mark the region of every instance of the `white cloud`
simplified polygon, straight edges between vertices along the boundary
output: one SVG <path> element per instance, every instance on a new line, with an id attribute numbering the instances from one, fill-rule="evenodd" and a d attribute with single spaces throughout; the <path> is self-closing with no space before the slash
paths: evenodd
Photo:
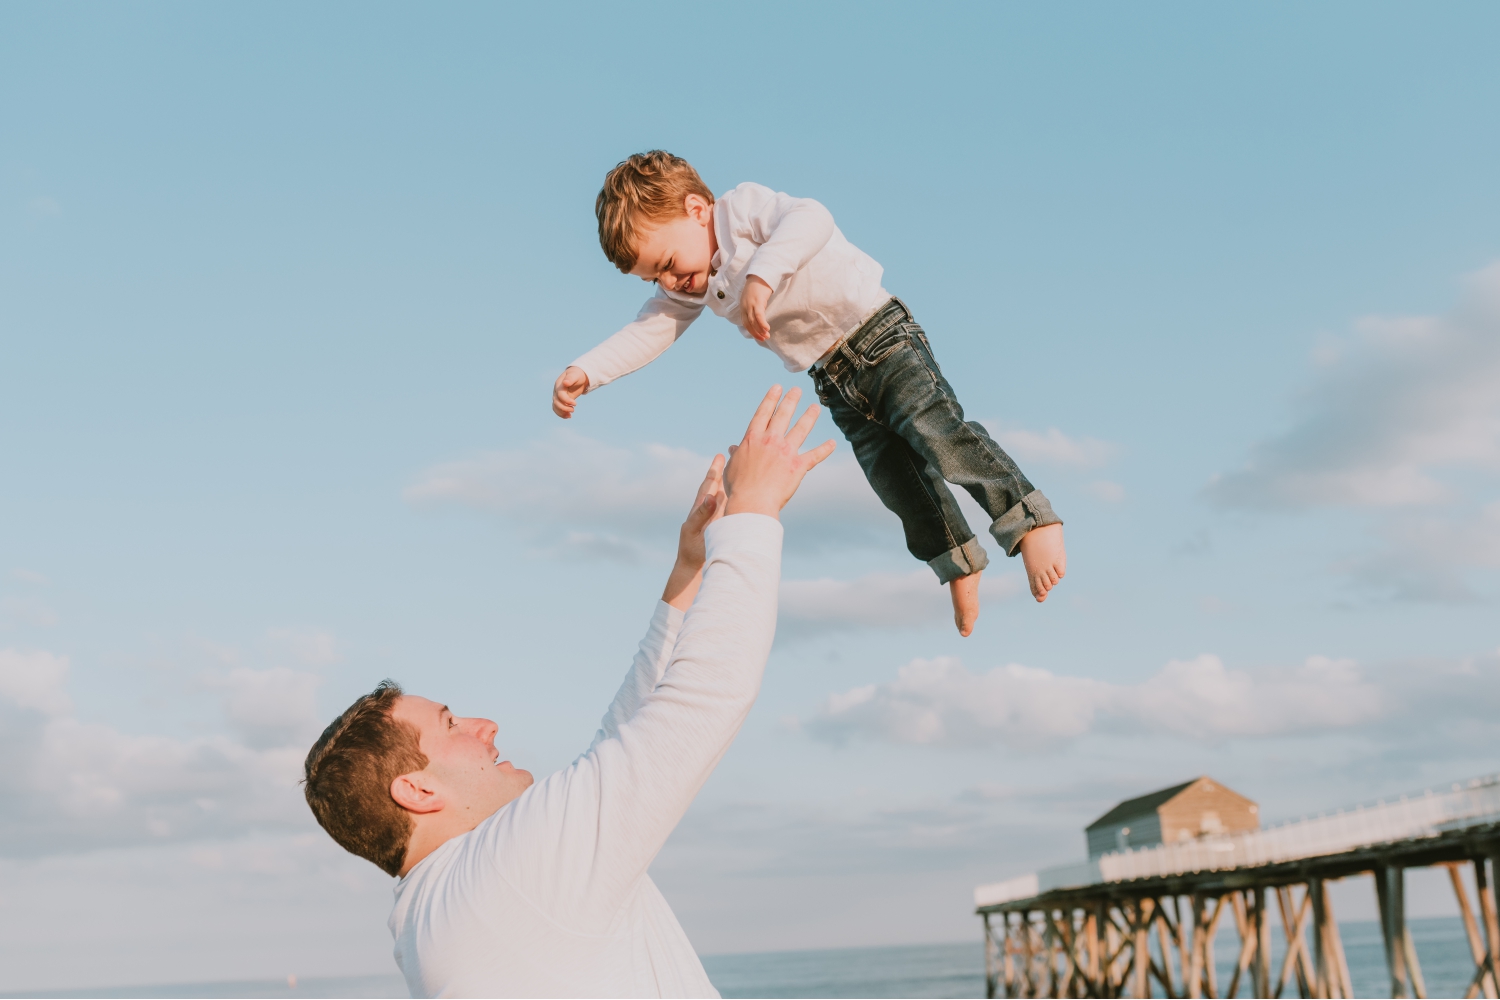
<path id="1" fill-rule="evenodd" d="M 1321 345 L 1315 357 L 1316 375 L 1300 400 L 1291 427 L 1253 447 L 1244 468 L 1211 481 L 1205 495 L 1219 506 L 1284 511 L 1326 507 L 1366 511 L 1375 543 L 1342 555 L 1331 566 L 1363 590 L 1400 600 L 1467 601 L 1477 597 L 1469 579 L 1473 570 L 1500 568 L 1500 511 L 1492 501 L 1500 485 L 1500 266 L 1498 262 L 1469 277 L 1459 305 L 1442 316 L 1362 320 L 1349 341 L 1336 347 Z"/>
<path id="2" fill-rule="evenodd" d="M 72 703 L 66 691 L 66 680 L 69 669 L 69 659 L 44 651 L 25 652 L 13 649 L 2 649 L 0 653 L 0 698 L 20 708 L 36 712 L 46 716 L 57 716 L 71 711 Z"/>
<path id="3" fill-rule="evenodd" d="M 1457 511 L 1407 515 L 1381 519 L 1372 531 L 1382 544 L 1374 551 L 1344 559 L 1334 566 L 1362 585 L 1404 600 L 1461 602 L 1474 600 L 1478 596 L 1468 583 L 1466 569 L 1500 569 L 1500 502 L 1492 502 L 1475 511 Z"/>
<path id="4" fill-rule="evenodd" d="M 873 573 L 853 579 L 783 580 L 780 591 L 779 634 L 793 635 L 850 628 L 875 629 L 922 627 L 952 621 L 950 593 L 927 568 L 905 573 Z M 1016 596 L 1025 589 L 1021 576 L 990 571 L 981 580 L 981 600 L 988 604 Z"/>
<path id="5" fill-rule="evenodd" d="M 225 712 L 230 723 L 249 746 L 257 748 L 281 747 L 291 744 L 309 746 L 321 728 L 315 698 L 319 678 L 311 674 L 297 672 L 281 667 L 264 670 L 255 670 L 241 667 L 230 671 L 223 683 L 229 692 L 225 702 Z"/>
<path id="6" fill-rule="evenodd" d="M 402 494 L 408 503 L 418 507 L 456 505 L 494 516 L 520 529 L 537 547 L 579 557 L 630 563 L 671 556 L 679 528 L 713 457 L 659 444 L 629 447 L 607 445 L 567 430 L 561 430 L 515 450 L 489 452 L 469 459 L 439 464 L 421 473 Z M 804 549 L 839 543 L 900 543 L 900 524 L 878 501 L 846 447 L 810 473 L 783 514 L 790 543 Z"/>
<path id="7" fill-rule="evenodd" d="M 265 671 L 236 668 L 221 679 L 230 731 L 240 733 L 239 740 L 223 732 L 205 737 L 138 735 L 76 717 L 67 689 L 69 659 L 49 652 L 0 650 L 0 754 L 8 763 L 0 772 L 0 793 L 7 805 L 0 813 L 0 854 L 27 856 L 217 835 L 239 835 L 250 829 L 305 827 L 309 818 L 297 786 L 302 758 L 319 727 L 311 696 L 317 678 L 282 668 Z"/>
<path id="8" fill-rule="evenodd" d="M 1081 468 L 1093 468 L 1107 464 L 1113 457 L 1116 450 L 1114 446 L 1098 439 L 1070 437 L 1055 427 L 1042 433 L 1021 428 L 1006 428 L 986 422 L 997 442 L 1018 462 L 1037 462 Z"/>
<path id="9" fill-rule="evenodd" d="M 1381 689 L 1365 678 L 1354 660 L 1311 656 L 1299 667 L 1288 669 L 1263 669 L 1253 673 L 1228 669 L 1219 657 L 1206 654 L 1190 660 L 1173 660 L 1141 685 L 1119 688 L 1120 707 L 1110 711 L 1129 726 L 1202 740 L 1247 736 L 1271 736 L 1315 726 L 1333 729 L 1351 726 L 1379 717 L 1383 708 Z"/>
<path id="10" fill-rule="evenodd" d="M 1432 506 L 1455 496 L 1455 486 L 1442 474 L 1454 470 L 1500 471 L 1500 262 L 1470 277 L 1459 307 L 1444 316 L 1364 320 L 1357 324 L 1353 340 L 1340 352 L 1323 351 L 1317 377 L 1299 401 L 1297 416 L 1288 430 L 1255 446 L 1242 470 L 1215 479 L 1206 492 L 1219 505 L 1283 510 L 1325 506 L 1376 508 Z"/>
<path id="11" fill-rule="evenodd" d="M 1089 678 L 1060 676 L 1043 669 L 1011 664 L 975 674 L 954 658 L 917 659 L 900 668 L 893 681 L 859 687 L 833 695 L 804 727 L 817 737 L 836 742 L 857 736 L 898 743 L 967 746 L 1001 743 L 1020 750 L 1047 749 L 1096 731 L 1163 733 L 1204 741 L 1295 732 L 1309 725 L 1327 728 L 1347 727 L 1376 718 L 1384 710 L 1381 692 L 1352 661 L 1313 656 L 1297 669 L 1248 672 L 1228 669 L 1218 657 L 1206 654 L 1191 660 L 1172 661 L 1141 684 L 1121 685 Z"/>
<path id="12" fill-rule="evenodd" d="M 806 728 L 816 736 L 836 740 L 857 734 L 898 743 L 968 745 L 1002 742 L 1017 748 L 1058 742 L 1085 734 L 1093 725 L 1095 715 L 1108 696 L 1108 685 L 1091 679 L 1058 677 L 1045 670 L 1013 664 L 972 675 L 956 658 L 916 659 L 900 668 L 894 681 L 863 686 L 832 695 Z"/>
<path id="13" fill-rule="evenodd" d="M 414 504 L 454 503 L 528 524 L 599 523 L 642 529 L 658 529 L 664 519 L 682 519 L 709 465 L 709 459 L 684 449 L 653 445 L 633 449 L 610 446 L 564 429 L 544 439 L 510 451 L 497 451 L 432 467 L 403 492 L 407 501 Z"/>

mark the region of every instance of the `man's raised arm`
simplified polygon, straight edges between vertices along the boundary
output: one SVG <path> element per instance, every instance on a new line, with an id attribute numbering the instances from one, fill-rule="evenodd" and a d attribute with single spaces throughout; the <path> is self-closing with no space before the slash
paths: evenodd
<path id="1" fill-rule="evenodd" d="M 716 455 L 696 495 L 691 509 L 681 528 L 677 556 L 662 596 L 628 673 L 604 717 L 591 749 L 604 740 L 618 738 L 620 726 L 633 717 L 660 680 L 674 650 L 686 610 L 690 607 L 701 585 L 706 557 L 705 529 L 723 514 L 726 503 L 723 488 L 724 457 Z"/>
<path id="2" fill-rule="evenodd" d="M 797 452 L 817 419 L 817 407 L 811 407 L 788 429 L 799 394 L 795 389 L 783 396 L 778 386 L 766 396 L 724 471 L 725 517 L 707 526 L 701 589 L 686 616 L 667 665 L 648 694 L 637 684 L 617 698 L 599 741 L 570 767 L 535 786 L 500 818 L 509 855 L 500 859 L 506 878 L 535 901 L 548 899 L 549 916 L 585 933 L 601 931 L 634 888 L 737 733 L 754 702 L 774 634 L 782 533 L 777 516 L 808 470 L 833 451 L 832 441 L 803 455 Z"/>

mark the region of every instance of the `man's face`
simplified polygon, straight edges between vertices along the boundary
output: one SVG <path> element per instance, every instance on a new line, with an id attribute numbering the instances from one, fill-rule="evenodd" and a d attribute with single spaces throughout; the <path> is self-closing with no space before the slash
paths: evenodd
<path id="1" fill-rule="evenodd" d="M 419 747 L 429 762 L 422 774 L 443 798 L 444 808 L 476 825 L 513 800 L 533 783 L 533 776 L 527 771 L 514 768 L 509 761 L 500 761 L 494 742 L 499 727 L 488 719 L 455 717 L 446 706 L 420 697 L 406 695 L 398 698 L 391 711 L 392 719 L 413 727 L 419 733 Z"/>
<path id="2" fill-rule="evenodd" d="M 636 248 L 637 260 L 630 273 L 650 282 L 657 282 L 669 291 L 686 294 L 702 294 L 706 288 L 714 247 L 712 206 L 699 195 L 689 194 L 685 202 L 685 214 L 672 220 L 643 229 Z"/>

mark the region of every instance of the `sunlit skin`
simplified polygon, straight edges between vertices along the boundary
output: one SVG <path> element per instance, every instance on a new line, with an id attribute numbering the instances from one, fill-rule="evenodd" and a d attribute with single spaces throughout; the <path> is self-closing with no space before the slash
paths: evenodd
<path id="1" fill-rule="evenodd" d="M 401 871 L 402 877 L 446 841 L 469 831 L 521 795 L 533 782 L 533 775 L 501 759 L 494 743 L 499 727 L 488 719 L 455 716 L 448 707 L 418 696 L 404 695 L 392 706 L 391 717 L 417 731 L 420 751 L 429 759 L 425 769 L 395 777 L 390 787 L 391 798 L 411 815 L 414 825 Z M 777 517 L 807 472 L 835 450 L 832 440 L 802 454 L 799 449 L 817 421 L 820 407 L 810 405 L 793 425 L 791 418 L 802 393 L 775 386 L 765 395 L 739 444 L 730 447 L 730 459 L 715 455 L 680 530 L 678 554 L 661 599 L 684 612 L 690 607 L 701 585 L 706 557 L 705 529 L 725 514 L 754 513 Z"/>
<path id="2" fill-rule="evenodd" d="M 1052 588 L 1066 575 L 1066 553 L 1064 543 L 1063 524 L 1057 523 L 1032 529 L 1021 540 L 1020 551 L 1031 592 L 1037 602 L 1043 602 Z"/>
<path id="3" fill-rule="evenodd" d="M 1066 556 L 1061 523 L 1034 528 L 1022 538 L 1020 550 L 1031 594 L 1038 603 L 1044 602 L 1050 591 L 1066 574 Z M 967 637 L 971 634 L 979 615 L 979 586 L 982 574 L 975 573 L 950 582 L 950 587 L 955 623 L 961 636 Z"/>
<path id="4" fill-rule="evenodd" d="M 508 761 L 500 759 L 494 741 L 499 727 L 489 719 L 457 717 L 447 707 L 420 696 L 404 695 L 392 707 L 392 718 L 418 731 L 420 749 L 429 761 L 425 769 L 394 778 L 390 791 L 392 798 L 412 815 L 414 826 L 401 875 L 446 841 L 467 832 L 524 792 L 534 781 L 530 772 L 516 768 Z"/>

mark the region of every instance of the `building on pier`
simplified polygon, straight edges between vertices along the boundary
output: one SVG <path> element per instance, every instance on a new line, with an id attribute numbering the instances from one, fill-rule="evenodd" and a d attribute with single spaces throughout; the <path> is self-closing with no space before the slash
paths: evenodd
<path id="1" fill-rule="evenodd" d="M 1259 828 L 1258 804 L 1203 775 L 1187 782 L 1121 802 L 1085 828 L 1089 857 L 1094 858 L 1117 851 L 1252 830 Z"/>
<path id="2" fill-rule="evenodd" d="M 1254 997 L 1283 997 L 1294 986 L 1303 998 L 1354 996 L 1327 885 L 1348 876 L 1373 874 L 1392 997 L 1426 997 L 1420 963 L 1405 920 L 1404 871 L 1412 867 L 1447 867 L 1475 966 L 1466 996 L 1500 997 L 1500 927 L 1494 882 L 1500 870 L 1500 774 L 1464 783 L 1274 826 L 1217 833 L 1201 833 L 1098 854 L 1087 860 L 976 888 L 974 896 L 985 934 L 987 997 L 1150 997 L 1155 989 L 1170 997 L 1235 997 L 1245 985 Z M 1120 804 L 1089 827 L 1130 826 L 1123 813 L 1162 817 L 1161 807 L 1206 778 Z M 1217 981 L 1213 937 L 1225 920 L 1236 929 L 1239 944 L 1229 983 Z M 1272 969 L 1273 911 L 1285 946 L 1278 968 Z M 1472 865 L 1477 897 L 1472 906 L 1460 870 Z M 1164 795 L 1153 807 L 1139 804 Z"/>

